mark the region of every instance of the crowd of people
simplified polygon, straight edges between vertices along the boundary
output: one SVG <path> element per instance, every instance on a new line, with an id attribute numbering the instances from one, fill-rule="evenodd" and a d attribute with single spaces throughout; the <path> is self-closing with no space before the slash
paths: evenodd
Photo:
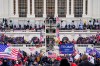
<path id="1" fill-rule="evenodd" d="M 85 37 L 79 36 L 77 40 L 75 42 L 74 38 L 71 42 L 68 37 L 64 37 L 62 40 L 62 42 L 61 40 L 59 44 L 63 44 L 66 43 L 64 44 L 68 43 L 79 44 L 90 44 L 99 45 L 100 43 L 100 34 L 96 34 L 98 35 L 94 35 L 87 37 Z"/>
<path id="2" fill-rule="evenodd" d="M 1 34 L 0 37 L 0 44 L 34 44 L 32 45 L 37 44 L 44 44 L 45 42 L 45 40 L 39 41 L 41 40 L 37 37 L 34 37 L 30 40 L 29 41 L 24 39 L 26 38 L 24 36 L 22 37 L 8 37 L 7 35 Z M 97 35 L 88 36 L 90 37 L 84 37 L 80 36 L 76 39 L 78 40 L 74 40 L 74 38 L 71 42 L 68 37 L 64 37 L 61 39 L 63 40 L 58 43 L 61 44 L 71 43 L 76 44 L 90 44 L 99 45 L 100 43 L 100 34 L 95 34 Z M 48 38 L 46 40 L 47 44 L 54 44 L 55 42 L 55 41 L 53 38 L 52 40 Z"/>
<path id="3" fill-rule="evenodd" d="M 44 41 L 39 41 L 41 40 L 37 37 L 33 37 L 30 41 L 26 40 L 25 40 L 24 36 L 22 37 L 9 37 L 6 35 L 2 34 L 1 36 L 0 34 L 0 44 L 34 44 L 32 45 L 39 44 L 44 44 Z"/>
<path id="4" fill-rule="evenodd" d="M 27 24 L 24 23 L 23 25 L 21 24 L 17 24 L 19 25 L 14 24 L 12 20 L 8 21 L 5 17 L 5 20 L 3 17 L 3 20 L 0 24 L 0 29 L 1 31 L 10 30 L 28 30 L 26 29 L 30 30 L 34 30 L 39 31 L 37 30 L 45 29 L 45 25 L 43 23 L 42 25 L 38 24 L 34 24 L 34 27 L 33 24 L 32 25 L 28 19 Z"/>
<path id="5" fill-rule="evenodd" d="M 21 51 L 20 55 L 19 53 L 18 55 L 18 59 L 17 60 L 13 60 L 4 58 L 0 58 L 0 66 L 100 66 L 100 58 L 95 56 L 96 55 L 93 56 L 92 54 L 91 57 L 86 54 L 80 54 L 82 53 L 78 54 L 75 54 L 77 55 L 73 54 L 69 55 L 67 54 L 63 56 L 51 57 L 53 58 L 46 56 L 45 56 L 41 53 L 36 52 L 35 54 L 28 55 L 25 51 Z"/>
<path id="6" fill-rule="evenodd" d="M 71 24 L 67 24 L 64 26 L 63 27 L 63 22 L 62 20 L 60 25 L 60 23 L 57 24 L 57 28 L 59 28 L 61 30 L 73 30 L 71 29 L 78 30 L 84 30 L 88 29 L 93 30 L 100 30 L 100 22 L 97 20 L 95 19 L 91 21 L 90 19 L 89 23 L 84 22 L 83 23 L 81 19 L 80 22 L 77 26 L 76 23 L 77 22 L 72 21 L 72 23 Z"/>
<path id="7" fill-rule="evenodd" d="M 11 30 L 12 28 L 13 30 L 27 30 L 28 29 L 28 30 L 36 30 L 37 31 L 37 30 L 45 29 L 45 26 L 46 24 L 42 24 L 41 26 L 40 24 L 34 24 L 34 27 L 33 24 L 28 19 L 27 24 L 24 23 L 23 25 L 22 24 L 18 24 L 18 25 L 14 24 L 14 22 L 11 20 L 9 21 L 6 18 L 3 18 L 2 22 L 0 23 L 0 29 L 1 31 L 5 31 L 5 30 Z M 57 24 L 57 28 L 59 28 L 60 30 L 71 30 L 74 29 L 74 30 L 86 30 L 86 29 L 90 29 L 90 30 L 100 30 L 100 23 L 98 20 L 94 19 L 89 21 L 88 23 L 87 22 L 84 22 L 82 20 L 80 20 L 80 23 L 77 26 L 76 23 L 74 22 L 74 20 L 72 21 L 72 23 L 69 24 L 66 24 L 65 26 L 63 25 L 63 21 L 61 21 L 60 23 Z M 54 23 L 56 23 L 56 19 L 53 20 Z M 52 21 L 49 24 L 51 24 L 52 23 Z M 48 23 L 49 21 L 47 22 Z M 43 23 L 44 23 L 45 21 Z M 66 23 L 67 23 L 67 22 Z"/>

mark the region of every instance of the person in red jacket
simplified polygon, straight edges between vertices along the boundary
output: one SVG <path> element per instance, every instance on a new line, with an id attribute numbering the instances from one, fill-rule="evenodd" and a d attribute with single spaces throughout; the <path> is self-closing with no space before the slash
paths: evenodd
<path id="1" fill-rule="evenodd" d="M 76 66 L 78 65 L 70 60 L 70 65 L 72 66 Z"/>
<path id="2" fill-rule="evenodd" d="M 78 66 L 76 64 L 72 62 L 71 65 L 72 66 Z"/>
<path id="3" fill-rule="evenodd" d="M 22 66 L 22 65 L 21 61 L 20 64 L 17 60 L 16 63 L 14 66 Z"/>

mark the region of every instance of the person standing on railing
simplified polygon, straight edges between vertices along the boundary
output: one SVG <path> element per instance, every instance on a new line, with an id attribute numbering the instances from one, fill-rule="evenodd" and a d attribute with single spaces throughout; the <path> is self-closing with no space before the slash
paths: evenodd
<path id="1" fill-rule="evenodd" d="M 36 23 L 34 27 L 36 31 L 37 33 L 37 27 Z"/>
<path id="2" fill-rule="evenodd" d="M 86 27 L 87 29 L 86 21 L 84 21 L 83 29 L 86 30 Z"/>
<path id="3" fill-rule="evenodd" d="M 72 22 L 72 26 L 71 24 L 72 29 L 75 29 L 75 25 L 73 20 Z"/>
<path id="4" fill-rule="evenodd" d="M 13 29 L 13 24 L 11 19 L 10 21 L 10 25 L 9 23 L 10 29 Z"/>
<path id="5" fill-rule="evenodd" d="M 2 25 L 2 31 L 5 31 L 5 22 L 3 22 Z"/>
<path id="6" fill-rule="evenodd" d="M 26 30 L 26 24 L 24 24 L 24 30 Z"/>
<path id="7" fill-rule="evenodd" d="M 19 24 L 19 30 L 21 30 L 21 24 Z"/>
<path id="8" fill-rule="evenodd" d="M 32 23 L 29 27 L 30 31 L 32 28 Z"/>
<path id="9" fill-rule="evenodd" d="M 99 24 L 98 19 L 95 23 L 95 27 L 97 31 L 99 28 Z"/>
<path id="10" fill-rule="evenodd" d="M 71 30 L 71 25 L 69 23 L 68 28 L 68 30 Z"/>
<path id="11" fill-rule="evenodd" d="M 67 30 L 67 23 L 65 26 L 65 30 Z"/>
<path id="12" fill-rule="evenodd" d="M 29 29 L 30 23 L 29 19 L 27 22 L 27 29 Z"/>
<path id="13" fill-rule="evenodd" d="M 40 24 L 39 23 L 38 28 L 40 31 L 41 29 Z"/>
<path id="14" fill-rule="evenodd" d="M 83 30 L 83 26 L 82 19 L 81 21 L 80 19 L 79 30 Z"/>
<path id="15" fill-rule="evenodd" d="M 93 24 L 91 20 L 89 22 L 89 29 L 92 30 L 93 26 Z"/>

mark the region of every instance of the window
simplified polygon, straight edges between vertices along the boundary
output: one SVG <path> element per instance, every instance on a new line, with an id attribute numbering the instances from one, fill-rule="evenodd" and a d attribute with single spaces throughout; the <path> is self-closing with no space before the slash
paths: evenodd
<path id="1" fill-rule="evenodd" d="M 67 4 L 66 0 L 58 0 L 58 17 L 66 17 L 66 14 Z"/>
<path id="2" fill-rule="evenodd" d="M 35 17 L 43 17 L 43 0 L 35 0 Z"/>
<path id="3" fill-rule="evenodd" d="M 32 0 L 30 0 L 30 13 L 32 16 L 32 7 L 35 7 L 33 6 L 32 5 Z"/>
<path id="4" fill-rule="evenodd" d="M 27 17 L 27 0 L 18 0 L 18 5 L 19 13 L 19 17 Z"/>
<path id="5" fill-rule="evenodd" d="M 85 13 L 87 16 L 88 6 L 88 0 L 86 0 L 85 7 L 85 11 L 86 9 Z"/>
<path id="6" fill-rule="evenodd" d="M 55 0 L 46 0 L 46 11 L 47 17 L 54 17 L 55 9 Z"/>
<path id="7" fill-rule="evenodd" d="M 71 14 L 71 0 L 69 0 L 69 14 Z"/>
<path id="8" fill-rule="evenodd" d="M 14 12 L 13 10 L 14 16 L 16 13 L 16 2 L 17 1 L 13 0 L 13 8 Z"/>
<path id="9" fill-rule="evenodd" d="M 74 17 L 82 17 L 83 11 L 83 0 L 74 0 Z"/>

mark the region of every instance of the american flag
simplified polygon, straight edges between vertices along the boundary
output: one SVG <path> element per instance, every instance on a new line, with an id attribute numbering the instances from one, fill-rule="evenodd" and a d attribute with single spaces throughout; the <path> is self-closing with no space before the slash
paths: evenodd
<path id="1" fill-rule="evenodd" d="M 40 33 L 40 42 L 42 42 L 43 37 L 42 30 Z"/>
<path id="2" fill-rule="evenodd" d="M 16 55 L 15 57 L 10 54 L 4 53 L 0 53 L 0 58 L 5 58 L 14 60 L 18 60 L 17 59 Z"/>
<path id="3" fill-rule="evenodd" d="M 79 52 L 78 48 L 75 49 L 74 47 L 74 55 L 80 54 L 79 53 Z"/>
<path id="4" fill-rule="evenodd" d="M 6 49 L 7 48 L 10 46 L 6 45 L 0 44 L 0 52 L 4 52 Z"/>
<path id="5" fill-rule="evenodd" d="M 56 53 L 48 52 L 48 57 L 53 58 L 57 57 Z"/>
<path id="6" fill-rule="evenodd" d="M 34 47 L 30 48 L 29 47 L 30 51 L 32 51 L 34 50 Z"/>
<path id="7" fill-rule="evenodd" d="M 56 31 L 56 36 L 60 42 L 59 32 L 59 28 L 57 28 Z M 56 17 L 56 26 L 58 24 L 60 20 L 59 17 Z"/>
<path id="8" fill-rule="evenodd" d="M 56 23 L 58 23 L 60 21 L 59 17 L 56 17 Z"/>
<path id="9" fill-rule="evenodd" d="M 10 59 L 17 60 L 17 55 L 19 51 L 17 49 L 13 48 L 11 48 L 7 45 L 2 45 L 1 43 L 0 48 L 0 58 L 6 58 Z"/>
<path id="10" fill-rule="evenodd" d="M 4 62 L 0 61 L 0 65 L 4 64 L 2 63 Z"/>
<path id="11" fill-rule="evenodd" d="M 6 58 L 11 56 L 11 55 L 6 53 L 0 52 L 0 58 Z"/>
<path id="12" fill-rule="evenodd" d="M 13 59 L 17 60 L 17 57 L 19 50 L 15 48 L 12 48 L 11 55 L 13 58 Z"/>
<path id="13" fill-rule="evenodd" d="M 56 36 L 60 42 L 59 30 L 57 27 L 56 32 Z"/>

